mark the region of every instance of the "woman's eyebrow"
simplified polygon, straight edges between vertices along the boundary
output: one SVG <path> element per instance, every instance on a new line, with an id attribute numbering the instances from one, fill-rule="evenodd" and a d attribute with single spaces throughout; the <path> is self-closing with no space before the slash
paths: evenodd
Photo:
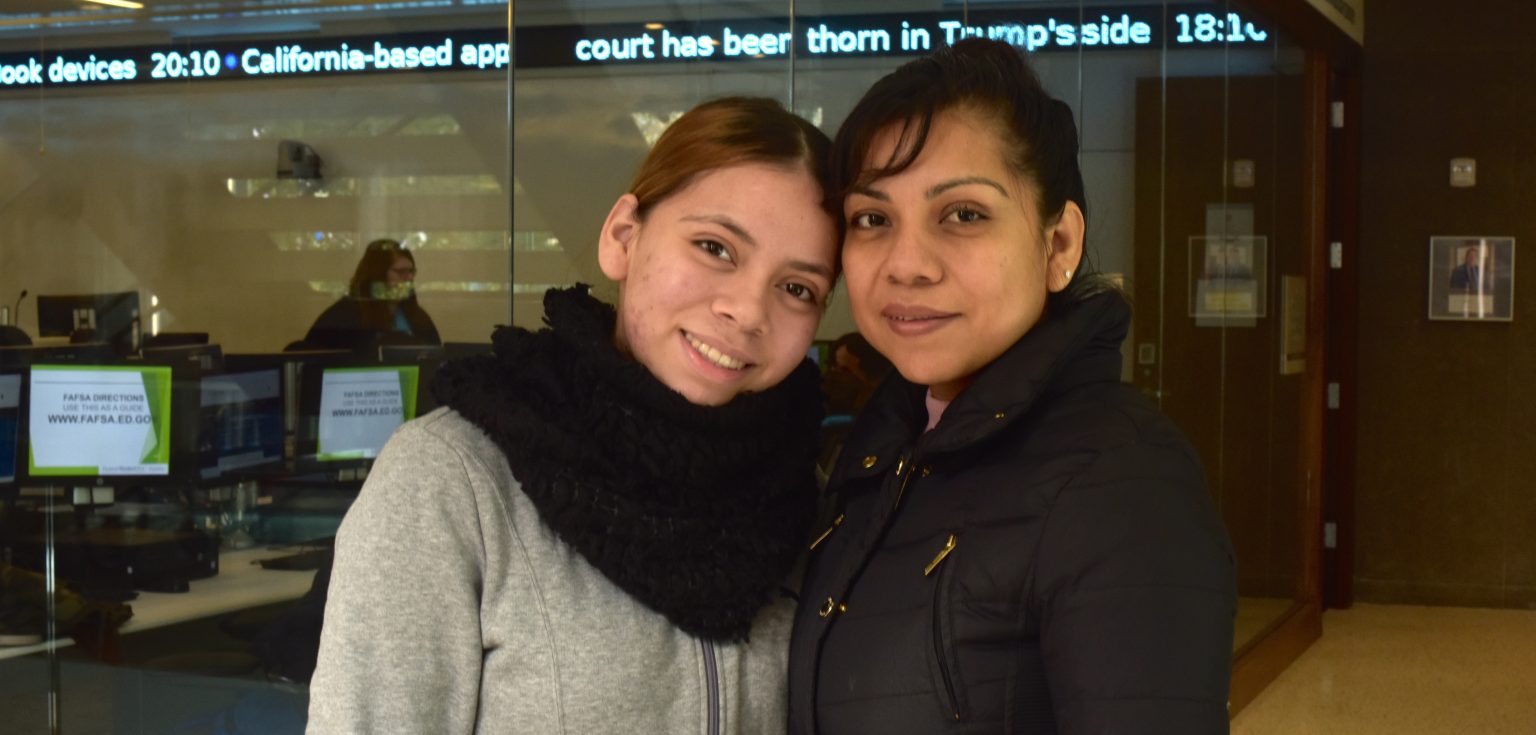
<path id="1" fill-rule="evenodd" d="M 801 260 L 789 260 L 787 266 L 791 269 L 809 273 L 823 277 L 829 281 L 833 280 L 832 270 L 823 264 Z"/>
<path id="2" fill-rule="evenodd" d="M 849 193 L 865 196 L 883 202 L 891 202 L 890 196 L 884 192 L 867 185 L 853 187 Z"/>
<path id="3" fill-rule="evenodd" d="M 932 199 L 951 189 L 962 186 L 977 184 L 989 186 L 995 189 L 1004 196 L 1009 196 L 1006 188 L 995 180 L 981 176 L 968 176 L 949 180 L 939 183 L 929 188 L 925 193 L 925 198 Z M 856 186 L 851 189 L 850 194 L 856 194 L 868 197 L 883 202 L 891 202 L 890 197 L 887 193 L 869 186 Z"/>
<path id="4" fill-rule="evenodd" d="M 1004 196 L 1008 196 L 1007 190 L 999 183 L 991 179 L 981 176 L 969 176 L 954 179 L 939 183 L 928 189 L 925 193 L 926 198 L 932 199 L 951 189 L 961 186 L 976 184 L 986 185 L 995 189 Z"/>
<path id="5" fill-rule="evenodd" d="M 728 230 L 747 244 L 756 247 L 757 243 L 744 227 L 728 216 L 721 214 L 713 215 L 689 215 L 681 218 L 685 221 L 700 222 L 718 225 Z"/>

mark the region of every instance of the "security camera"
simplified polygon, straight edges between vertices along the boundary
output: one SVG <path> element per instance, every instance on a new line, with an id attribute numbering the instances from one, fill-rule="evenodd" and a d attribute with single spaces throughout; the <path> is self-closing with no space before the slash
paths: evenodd
<path id="1" fill-rule="evenodd" d="M 287 140 L 281 140 L 279 144 L 277 164 L 277 178 L 284 179 L 318 180 L 322 178 L 322 160 L 315 150 L 303 142 Z"/>

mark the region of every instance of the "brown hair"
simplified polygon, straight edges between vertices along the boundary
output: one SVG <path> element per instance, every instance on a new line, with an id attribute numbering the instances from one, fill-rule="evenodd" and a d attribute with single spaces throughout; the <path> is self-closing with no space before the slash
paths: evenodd
<path id="1" fill-rule="evenodd" d="M 638 199 L 637 213 L 642 219 L 654 205 L 686 186 L 697 176 L 712 170 L 743 163 L 764 163 L 803 167 L 819 185 L 824 195 L 823 206 L 836 220 L 841 220 L 841 201 L 827 196 L 827 161 L 831 144 L 828 137 L 811 123 L 784 109 L 776 100 L 754 97 L 727 97 L 700 104 L 683 115 L 663 132 L 638 169 L 627 190 Z"/>

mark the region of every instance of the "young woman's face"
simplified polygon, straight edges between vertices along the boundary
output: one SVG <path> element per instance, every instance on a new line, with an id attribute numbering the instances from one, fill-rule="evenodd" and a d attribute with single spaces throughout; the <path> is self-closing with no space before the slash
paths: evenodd
<path id="1" fill-rule="evenodd" d="M 982 369 L 1022 337 L 1041 318 L 1047 293 L 1064 288 L 1069 280 L 1064 271 L 1077 268 L 1082 246 L 1083 218 L 1077 205 L 1069 202 L 1058 222 L 1041 223 L 1034 185 L 1013 173 L 993 124 L 981 114 L 953 109 L 936 115 L 919 157 L 904 171 L 855 190 L 843 203 L 849 225 L 842 258 L 853 313 L 861 333 L 912 382 L 929 386 L 936 398 L 951 400 Z M 891 160 L 901 130 L 898 124 L 875 137 L 864 166 L 870 169 Z"/>
<path id="2" fill-rule="evenodd" d="M 371 283 L 371 295 L 373 299 L 388 301 L 402 301 L 411 297 L 416 271 L 414 263 L 408 256 L 396 254 L 393 258 L 390 267 L 385 273 L 385 280 L 381 282 L 375 281 Z"/>
<path id="3" fill-rule="evenodd" d="M 804 169 L 754 163 L 710 170 L 655 205 L 641 221 L 633 195 L 622 196 L 611 211 L 600 237 L 599 260 L 605 274 L 622 285 L 615 341 L 662 382 L 698 405 L 723 405 L 741 393 L 765 390 L 783 381 L 806 356 L 833 282 L 837 247 L 835 222 L 820 206 L 821 188 Z"/>
<path id="4" fill-rule="evenodd" d="M 386 273 L 386 283 L 393 288 L 401 284 L 413 282 L 416 275 L 416 268 L 414 262 L 408 257 L 404 255 L 395 255 L 389 270 Z"/>

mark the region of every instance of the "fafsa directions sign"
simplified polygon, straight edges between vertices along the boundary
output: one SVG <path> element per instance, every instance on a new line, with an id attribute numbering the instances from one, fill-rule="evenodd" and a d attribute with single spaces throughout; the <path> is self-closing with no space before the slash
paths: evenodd
<path id="1" fill-rule="evenodd" d="M 320 460 L 363 459 L 376 457 L 394 430 L 415 415 L 419 368 L 415 366 L 342 368 L 325 369 L 322 377 L 317 455 Z"/>
<path id="2" fill-rule="evenodd" d="M 29 470 L 32 476 L 169 475 L 171 396 L 171 367 L 86 367 L 71 365 L 37 365 L 31 369 L 31 401 L 29 413 Z"/>

